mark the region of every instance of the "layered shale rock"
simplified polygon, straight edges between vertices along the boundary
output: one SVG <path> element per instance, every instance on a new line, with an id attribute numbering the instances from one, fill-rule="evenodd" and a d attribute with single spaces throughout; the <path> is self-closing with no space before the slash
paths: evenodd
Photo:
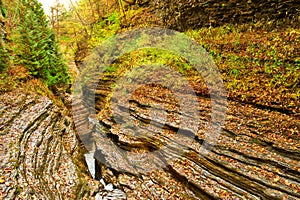
<path id="1" fill-rule="evenodd" d="M 18 95 L 12 93 L 10 94 L 5 94 L 1 96 L 1 119 L 0 123 L 1 131 L 1 175 L 4 176 L 4 184 L 1 184 L 1 192 L 4 199 L 20 198 L 23 199 L 35 198 L 50 199 L 62 199 L 87 196 L 89 192 L 88 186 L 84 183 L 86 177 L 78 165 L 79 161 L 78 142 L 74 133 L 71 120 L 63 115 L 61 110 L 53 104 L 50 99 L 33 94 L 26 95 L 21 93 Z"/>
<path id="2" fill-rule="evenodd" d="M 179 104 L 178 97 L 167 88 L 153 84 L 142 85 L 132 93 L 127 95 L 112 88 L 102 80 L 96 89 L 96 99 L 101 99 L 101 102 L 96 101 L 96 110 L 97 116 L 89 116 L 89 103 L 79 102 L 74 106 L 86 111 L 86 116 L 92 117 L 97 123 L 89 123 L 90 129 L 89 135 L 93 135 L 96 148 L 95 153 L 99 170 L 106 181 L 113 183 L 125 191 L 128 199 L 296 199 L 300 198 L 300 157 L 299 118 L 281 113 L 257 108 L 251 105 L 242 105 L 236 102 L 228 102 L 227 121 L 219 136 L 215 134 L 211 126 L 211 100 L 198 94 L 198 105 L 196 111 L 192 105 L 186 104 L 192 109 L 182 109 Z M 194 112 L 198 113 L 199 126 L 196 130 L 188 123 L 181 123 L 184 118 L 188 122 L 196 121 Z M 183 90 L 180 96 L 188 101 L 193 98 Z M 213 135 L 215 140 L 211 140 L 209 134 Z M 83 116 L 77 121 L 85 121 Z M 107 83 L 114 83 L 111 79 Z M 102 104 L 104 99 L 107 104 Z"/>
<path id="3" fill-rule="evenodd" d="M 0 112 L 1 169 L 0 179 L 1 199 L 94 199 L 107 199 L 103 196 L 108 195 L 112 192 L 103 189 L 103 185 L 98 181 L 92 179 L 89 174 L 83 157 L 84 149 L 80 144 L 76 137 L 72 120 L 65 108 L 55 106 L 53 102 L 49 98 L 38 95 L 34 93 L 25 94 L 19 91 L 1 95 Z"/>
<path id="4" fill-rule="evenodd" d="M 213 0 L 191 0 L 187 1 L 183 0 L 150 0 L 150 5 L 156 7 L 156 13 L 166 26 L 173 29 L 182 31 L 190 29 L 200 28 L 206 26 L 218 26 L 230 23 L 234 24 L 264 21 L 273 21 L 275 22 L 280 21 L 283 25 L 287 25 L 295 27 L 299 27 L 299 1 L 295 0 L 285 0 L 281 1 L 271 0 L 264 1 L 260 0 L 250 0 L 246 1 L 232 0 L 227 1 Z"/>

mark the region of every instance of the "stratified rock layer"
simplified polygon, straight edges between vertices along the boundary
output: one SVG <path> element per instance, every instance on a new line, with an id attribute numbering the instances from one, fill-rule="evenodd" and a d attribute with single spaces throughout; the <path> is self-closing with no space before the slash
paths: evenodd
<path id="1" fill-rule="evenodd" d="M 273 111 L 261 109 L 251 105 L 243 105 L 237 102 L 229 101 L 226 119 L 226 123 L 219 136 L 216 135 L 215 140 L 208 140 L 209 133 L 213 135 L 214 131 L 210 132 L 211 110 L 210 100 L 199 95 L 198 99 L 199 103 L 198 110 L 189 110 L 185 113 L 178 103 L 178 97 L 167 88 L 156 85 L 143 85 L 132 94 L 117 93 L 112 90 L 109 85 L 101 85 L 105 82 L 100 80 L 95 99 L 100 101 L 96 104 L 97 117 L 100 123 L 90 134 L 94 135 L 97 146 L 96 157 L 105 180 L 121 187 L 126 192 L 128 199 L 300 199 L 300 156 L 299 119 L 295 116 Z M 199 112 L 199 130 L 186 129 L 190 125 L 180 123 L 180 119 L 194 120 L 192 112 Z M 181 97 L 187 100 L 191 99 L 190 95 L 182 92 Z M 111 103 L 111 99 L 126 103 Z M 105 98 L 105 94 L 111 94 L 112 98 Z M 84 103 L 78 105 L 84 110 Z M 103 100 L 108 101 L 103 106 Z M 203 146 L 205 140 L 207 146 Z"/>
<path id="2" fill-rule="evenodd" d="M 0 112 L 1 170 L 1 199 L 63 199 L 86 198 L 90 197 L 90 192 L 89 179 L 86 172 L 86 168 L 81 159 L 80 147 L 74 131 L 71 119 L 65 116 L 64 109 L 56 107 L 50 99 L 34 94 L 29 94 L 25 95 L 20 92 L 1 95 Z"/>
<path id="3" fill-rule="evenodd" d="M 263 21 L 261 22 L 272 21 L 276 22 L 280 21 L 282 25 L 287 25 L 297 27 L 299 27 L 299 0 L 281 0 L 283 1 L 269 0 L 265 1 L 261 0 L 250 0 L 246 1 L 234 0 L 188 0 L 190 1 L 182 0 L 150 0 L 150 5 L 155 6 L 156 8 L 156 13 L 160 19 L 162 19 L 164 25 L 173 29 L 183 31 L 190 29 L 194 29 L 211 26 L 218 26 L 230 23 L 235 24 L 254 22 Z"/>

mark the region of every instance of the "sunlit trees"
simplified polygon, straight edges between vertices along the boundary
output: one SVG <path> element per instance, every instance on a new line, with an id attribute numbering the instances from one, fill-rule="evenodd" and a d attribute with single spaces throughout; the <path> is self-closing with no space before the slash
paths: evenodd
<path id="1" fill-rule="evenodd" d="M 75 63 L 79 67 L 90 50 L 97 46 L 105 39 L 115 34 L 120 25 L 119 12 L 119 0 L 113 0 L 109 1 L 105 0 L 79 0 L 77 1 L 72 1 L 69 10 L 64 12 L 59 3 L 52 8 L 53 12 L 51 19 L 53 23 L 54 30 L 59 34 L 60 39 L 59 41 L 64 49 L 64 51 Z"/>

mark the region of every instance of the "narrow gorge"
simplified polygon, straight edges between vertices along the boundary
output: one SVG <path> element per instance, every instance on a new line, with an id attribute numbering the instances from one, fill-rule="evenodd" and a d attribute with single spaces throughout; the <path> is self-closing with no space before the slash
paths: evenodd
<path id="1" fill-rule="evenodd" d="M 188 200 L 192 199 L 207 200 L 215 199 L 300 200 L 300 103 L 299 99 L 300 67 L 300 41 L 298 0 L 286 0 L 281 2 L 253 0 L 241 2 L 236 0 L 226 1 L 207 0 L 195 1 L 176 0 L 172 1 L 151 0 L 101 1 L 81 1 L 71 9 L 62 11 L 57 4 L 56 20 L 47 21 L 41 5 L 34 0 L 19 1 L 21 18 L 13 18 L 16 11 L 10 8 L 13 3 L 0 0 L 1 15 L 0 68 L 0 199 L 68 199 L 117 200 L 121 199 Z M 197 49 L 187 43 L 201 46 L 201 56 L 185 56 Z M 34 27 L 32 31 L 27 25 L 21 29 L 22 19 L 27 17 Z M 194 42 L 176 39 L 176 34 L 184 36 Z M 69 66 L 65 64 L 64 57 L 58 52 L 61 45 Z M 201 72 L 194 64 L 197 59 L 201 60 Z M 19 34 L 24 40 L 15 40 L 14 36 Z M 17 26 L 21 32 L 12 32 Z M 168 28 L 185 32 L 172 32 Z M 41 43 L 35 42 L 40 35 Z M 35 14 L 38 6 L 40 15 Z M 149 29 L 148 35 L 142 32 Z M 42 17 L 41 23 L 35 23 Z M 137 30 L 134 35 L 130 30 Z M 32 47 L 32 54 L 27 52 Z"/>

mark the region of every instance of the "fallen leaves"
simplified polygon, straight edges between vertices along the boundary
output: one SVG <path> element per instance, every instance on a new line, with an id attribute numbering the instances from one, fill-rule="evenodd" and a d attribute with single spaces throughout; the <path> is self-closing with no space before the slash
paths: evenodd
<path id="1" fill-rule="evenodd" d="M 0 184 L 6 183 L 5 182 L 5 178 L 6 177 L 2 176 L 0 178 Z"/>

